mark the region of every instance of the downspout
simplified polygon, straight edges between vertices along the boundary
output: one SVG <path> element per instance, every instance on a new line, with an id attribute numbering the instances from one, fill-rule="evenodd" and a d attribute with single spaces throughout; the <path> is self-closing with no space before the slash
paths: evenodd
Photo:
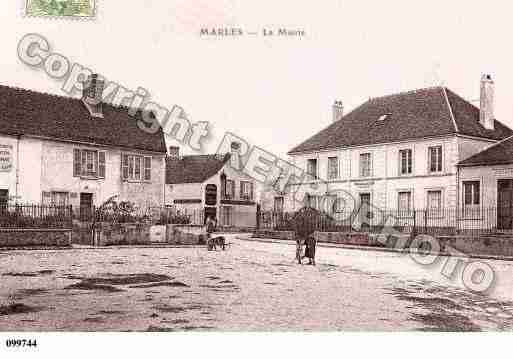
<path id="1" fill-rule="evenodd" d="M 457 184 L 456 193 L 456 223 L 457 233 L 459 230 L 460 220 L 459 215 L 460 207 L 463 208 L 463 206 L 460 206 L 460 166 L 456 164 L 456 186 Z"/>
<path id="2" fill-rule="evenodd" d="M 18 204 L 19 188 L 19 176 L 20 178 L 19 172 L 20 174 L 19 168 L 20 164 L 19 159 L 19 155 L 20 151 L 19 150 L 21 135 L 19 135 L 17 136 L 16 155 L 16 174 L 15 193 L 15 203 Z"/>
<path id="3" fill-rule="evenodd" d="M 167 170 L 167 166 L 166 155 L 164 158 L 164 170 L 163 191 L 163 199 L 162 208 L 165 208 L 166 206 L 166 184 Z"/>

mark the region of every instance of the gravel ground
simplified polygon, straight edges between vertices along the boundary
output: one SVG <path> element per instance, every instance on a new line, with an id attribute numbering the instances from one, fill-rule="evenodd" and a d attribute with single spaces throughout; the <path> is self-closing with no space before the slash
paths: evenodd
<path id="1" fill-rule="evenodd" d="M 487 294 L 476 294 L 465 289 L 458 281 L 444 278 L 436 267 L 421 267 L 403 254 L 333 248 L 318 248 L 317 266 L 299 265 L 294 262 L 295 248 L 286 244 L 251 242 L 229 236 L 230 248 L 226 251 L 209 252 L 204 248 L 122 248 L 0 252 L 0 331 L 186 331 L 193 330 L 240 331 L 291 331 L 374 330 L 385 331 L 412 330 L 455 331 L 510 330 L 513 325 L 513 265 L 509 262 L 491 261 L 499 279 L 493 291 Z"/>

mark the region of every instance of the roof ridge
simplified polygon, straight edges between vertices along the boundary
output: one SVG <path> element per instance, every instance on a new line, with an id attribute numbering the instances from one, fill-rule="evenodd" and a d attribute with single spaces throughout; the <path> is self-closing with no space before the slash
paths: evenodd
<path id="1" fill-rule="evenodd" d="M 67 96 L 60 94 L 51 93 L 33 89 L 25 88 L 17 86 L 12 86 L 4 84 L 0 84 L 0 87 L 2 87 L 13 90 L 27 93 L 31 94 L 44 95 L 61 99 L 80 101 L 83 99 L 80 97 Z M 132 107 L 120 104 L 118 105 L 114 104 L 111 102 L 106 102 L 102 101 L 102 104 L 123 110 L 129 111 Z M 139 108 L 137 108 L 137 112 L 140 112 L 142 110 Z"/>
<path id="2" fill-rule="evenodd" d="M 447 92 L 447 88 L 446 87 L 442 87 L 442 91 L 449 110 L 450 116 L 452 120 L 455 130 L 456 133 L 459 133 L 459 129 L 457 125 L 452 107 L 452 106 L 448 98 Z"/>

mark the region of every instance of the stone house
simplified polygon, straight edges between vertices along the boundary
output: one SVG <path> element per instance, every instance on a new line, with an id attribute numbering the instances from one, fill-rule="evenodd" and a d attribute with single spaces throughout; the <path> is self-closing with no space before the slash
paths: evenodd
<path id="1" fill-rule="evenodd" d="M 407 213 L 416 208 L 438 211 L 444 208 L 457 208 L 460 201 L 460 192 L 458 178 L 458 163 L 512 135 L 513 131 L 493 117 L 493 82 L 490 76 L 486 75 L 481 78 L 481 101 L 480 109 L 445 87 L 427 88 L 370 99 L 347 114 L 343 114 L 343 106 L 338 100 L 333 107 L 333 123 L 326 128 L 292 149 L 289 153 L 295 166 L 305 171 L 307 175 L 300 181 L 290 181 L 284 194 L 275 195 L 275 208 L 282 208 L 286 211 L 295 211 L 306 204 L 334 212 L 345 206 L 351 209 L 366 203 L 381 209 L 395 210 Z M 335 197 L 341 194 L 346 197 L 341 201 L 335 200 L 330 208 L 324 208 L 326 195 Z"/>
<path id="2" fill-rule="evenodd" d="M 166 183 L 165 200 L 166 206 L 175 208 L 185 214 L 192 215 L 196 222 L 202 222 L 209 216 L 217 219 L 221 227 L 255 228 L 257 205 L 255 199 L 255 180 L 231 167 L 230 160 L 237 155 L 238 144 L 232 144 L 232 152 L 224 155 L 215 154 L 209 155 L 200 155 L 180 156 L 178 147 L 170 147 L 170 154 L 166 161 Z"/>
<path id="3" fill-rule="evenodd" d="M 17 203 L 56 205 L 71 205 L 77 208 L 89 208 L 94 205 L 99 205 L 112 196 L 118 196 L 118 201 L 131 201 L 141 208 L 163 205 L 166 148 L 162 129 L 153 134 L 140 128 L 138 122 L 141 118 L 140 112 L 134 117 L 130 116 L 127 108 L 117 107 L 101 102 L 103 83 L 94 75 L 81 100 L 0 85 L 0 204 Z"/>
<path id="4" fill-rule="evenodd" d="M 459 174 L 458 179 L 461 198 L 462 220 L 475 227 L 490 229 L 513 230 L 513 137 L 509 137 L 503 141 L 493 145 L 483 151 L 464 160 L 459 163 Z"/>

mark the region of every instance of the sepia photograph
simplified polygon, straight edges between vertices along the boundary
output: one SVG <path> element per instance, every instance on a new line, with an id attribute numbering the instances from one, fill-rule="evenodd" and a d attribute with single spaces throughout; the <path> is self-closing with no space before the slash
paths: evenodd
<path id="1" fill-rule="evenodd" d="M 140 356 L 154 354 L 141 349 L 173 350 L 173 355 L 238 357 L 327 356 L 347 347 L 343 354 L 397 355 L 397 345 L 407 341 L 417 349 L 429 340 L 464 357 L 478 354 L 473 347 L 486 348 L 485 343 L 513 330 L 513 51 L 509 49 L 511 5 L 504 2 L 442 2 L 325 0 L 321 2 L 225 0 L 118 1 L 114 0 L 13 0 L 0 4 L 2 55 L 0 59 L 0 356 L 9 358 L 16 353 L 53 358 L 78 354 Z"/>

